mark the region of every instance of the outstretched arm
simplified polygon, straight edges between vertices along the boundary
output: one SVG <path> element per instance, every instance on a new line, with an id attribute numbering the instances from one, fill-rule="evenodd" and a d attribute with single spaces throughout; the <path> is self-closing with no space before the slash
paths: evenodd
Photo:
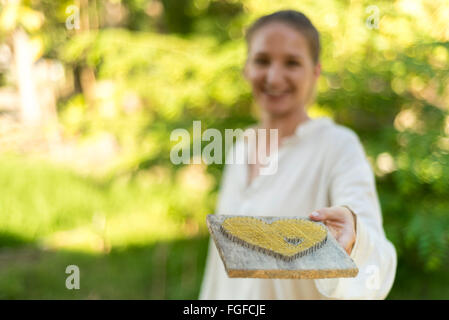
<path id="1" fill-rule="evenodd" d="M 396 272 L 397 260 L 395 248 L 385 235 L 382 224 L 382 216 L 375 185 L 374 175 L 365 155 L 363 148 L 356 135 L 348 130 L 339 144 L 335 144 L 332 153 L 332 170 L 329 183 L 329 199 L 331 207 L 317 210 L 318 216 L 311 215 L 311 219 L 323 221 L 338 241 L 355 262 L 360 271 L 355 278 L 318 279 L 314 281 L 321 294 L 329 298 L 342 299 L 385 299 L 393 284 Z"/>

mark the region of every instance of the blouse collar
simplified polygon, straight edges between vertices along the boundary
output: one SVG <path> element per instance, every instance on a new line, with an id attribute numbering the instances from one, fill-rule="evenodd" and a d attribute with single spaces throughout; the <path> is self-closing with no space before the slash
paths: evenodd
<path id="1" fill-rule="evenodd" d="M 332 123 L 333 121 L 331 118 L 327 117 L 318 117 L 320 118 L 309 119 L 308 121 L 301 123 L 296 127 L 295 132 L 292 136 L 286 137 L 283 140 L 283 144 L 287 144 L 295 142 L 318 129 L 323 127 Z"/>
<path id="2" fill-rule="evenodd" d="M 318 128 L 331 123 L 332 119 L 328 117 L 321 117 L 317 118 L 311 119 L 303 123 L 300 123 L 295 130 L 295 134 L 300 137 Z"/>

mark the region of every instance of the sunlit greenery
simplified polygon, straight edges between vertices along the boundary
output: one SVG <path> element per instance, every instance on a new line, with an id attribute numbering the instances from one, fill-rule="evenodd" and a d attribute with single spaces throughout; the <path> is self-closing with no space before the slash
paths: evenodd
<path id="1" fill-rule="evenodd" d="M 321 59 L 323 72 L 319 81 L 317 99 L 310 109 L 311 116 L 326 115 L 355 130 L 361 139 L 376 175 L 387 237 L 394 243 L 399 257 L 398 277 L 389 298 L 448 298 L 449 228 L 449 36 L 449 2 L 442 0 L 353 1 L 345 0 L 306 1 L 232 0 L 140 0 L 90 1 L 84 12 L 89 12 L 89 28 L 66 30 L 67 7 L 78 2 L 41 0 L 20 2 L 0 8 L 0 41 L 8 42 L 15 29 L 23 26 L 33 41 L 36 58 L 55 59 L 63 63 L 67 80 L 74 82 L 73 89 L 58 98 L 58 118 L 64 139 L 82 143 L 103 134 L 112 135 L 120 147 L 118 158 L 93 177 L 32 158 L 26 160 L 4 155 L 0 161 L 0 298 L 58 297 L 95 298 L 195 298 L 198 292 L 207 243 L 206 214 L 213 212 L 223 165 L 174 165 L 170 161 L 170 133 L 178 127 L 192 131 L 193 120 L 202 120 L 202 128 L 243 128 L 257 121 L 257 109 L 241 73 L 246 53 L 243 33 L 246 26 L 260 15 L 288 7 L 303 11 L 320 31 L 323 49 Z M 65 266 L 75 260 L 90 270 L 88 290 L 73 294 L 60 289 L 52 275 L 58 273 L 63 280 Z M 119 278 L 123 273 L 136 289 L 118 293 L 128 280 L 107 283 L 106 277 Z M 187 266 L 186 279 L 180 292 L 174 289 L 180 266 Z M 85 70 L 93 70 L 95 82 L 88 87 L 81 76 Z M 197 259 L 193 268 L 190 258 L 176 255 L 183 247 Z M 19 269 L 14 266 L 28 253 L 31 257 Z M 8 77 L 0 71 L 0 86 L 8 84 Z M 103 276 L 95 264 L 108 265 Z M 163 255 L 163 265 L 151 264 Z M 38 255 L 40 263 L 33 265 L 33 254 Z M 34 289 L 28 292 L 27 283 Z"/>

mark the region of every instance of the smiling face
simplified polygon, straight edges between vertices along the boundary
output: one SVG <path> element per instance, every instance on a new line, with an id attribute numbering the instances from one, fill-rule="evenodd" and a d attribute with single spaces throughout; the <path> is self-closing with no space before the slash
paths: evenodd
<path id="1" fill-rule="evenodd" d="M 271 117 L 284 117 L 299 112 L 305 112 L 305 107 L 313 92 L 314 87 L 320 73 L 320 63 L 315 64 L 311 56 L 307 40 L 301 32 L 282 22 L 271 22 L 257 30 L 252 36 L 250 42 L 248 56 L 245 66 L 244 73 L 245 77 L 252 86 L 254 96 L 258 105 Z"/>

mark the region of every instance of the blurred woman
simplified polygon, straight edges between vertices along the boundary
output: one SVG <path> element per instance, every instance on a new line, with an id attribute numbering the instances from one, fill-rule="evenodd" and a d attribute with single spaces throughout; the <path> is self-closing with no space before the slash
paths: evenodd
<path id="1" fill-rule="evenodd" d="M 355 278 L 342 278 L 309 280 L 299 279 L 274 279 L 228 278 L 214 243 L 210 242 L 206 268 L 199 299 L 385 299 L 393 284 L 396 271 L 397 260 L 395 248 L 386 238 L 382 224 L 382 216 L 375 185 L 374 176 L 360 141 L 353 131 L 335 123 L 329 118 L 310 119 L 306 107 L 313 100 L 316 84 L 321 71 L 319 34 L 308 18 L 298 11 L 284 10 L 260 18 L 250 26 L 246 35 L 248 54 L 243 73 L 252 88 L 254 98 L 261 111 L 261 118 L 258 128 L 278 130 L 278 150 L 269 150 L 270 144 L 252 146 L 256 154 L 261 151 L 277 159 L 277 170 L 275 174 L 261 175 L 262 162 L 257 158 L 254 164 L 226 164 L 216 214 L 233 214 L 261 216 L 304 216 L 316 221 L 322 221 L 360 269 Z M 236 153 L 243 152 L 245 142 L 241 138 L 233 147 Z"/>

